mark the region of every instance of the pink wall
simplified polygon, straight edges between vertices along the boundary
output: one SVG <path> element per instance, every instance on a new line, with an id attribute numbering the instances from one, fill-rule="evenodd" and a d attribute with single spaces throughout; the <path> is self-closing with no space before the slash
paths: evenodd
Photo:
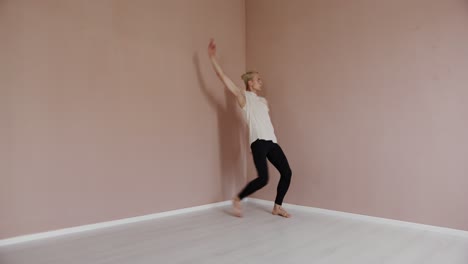
<path id="1" fill-rule="evenodd" d="M 14 236 L 136 216 L 215 202 L 227 199 L 239 188 L 234 178 L 244 174 L 244 150 L 232 139 L 240 135 L 239 119 L 222 86 L 212 71 L 207 55 L 206 48 L 210 37 L 216 37 L 221 54 L 219 59 L 228 73 L 239 77 L 245 68 L 245 7 L 243 1 L 196 0 L 144 1 L 11 1 L 0 2 L 0 107 L 0 163 L 0 239 Z"/>
<path id="2" fill-rule="evenodd" d="M 289 158 L 293 173 L 293 180 L 285 202 L 322 208 L 468 230 L 468 73 L 468 6 L 466 1 L 450 0 L 377 1 L 372 0 L 352 1 L 324 0 L 256 0 L 247 2 L 247 68 L 259 70 L 263 75 L 267 97 L 272 107 L 272 116 L 279 140 Z M 272 180 L 267 188 L 259 192 L 257 197 L 273 200 L 278 174 L 271 166 Z M 255 174 L 250 167 L 250 175 Z"/>
<path id="3" fill-rule="evenodd" d="M 0 239 L 20 235 L 147 214 L 220 201 L 229 198 L 244 185 L 245 154 L 252 166 L 238 108 L 214 75 L 206 57 L 207 39 L 215 36 L 220 50 L 220 62 L 235 80 L 245 69 L 245 54 L 248 68 L 262 71 L 266 86 L 265 94 L 272 105 L 272 116 L 280 142 L 293 168 L 293 181 L 285 202 L 468 230 L 468 147 L 467 102 L 468 8 L 459 1 L 389 1 L 376 5 L 374 1 L 302 0 L 247 0 L 247 15 L 242 1 L 197 0 L 145 1 L 0 1 L 0 121 Z M 273 200 L 277 175 L 272 167 L 272 182 L 256 196 Z"/>

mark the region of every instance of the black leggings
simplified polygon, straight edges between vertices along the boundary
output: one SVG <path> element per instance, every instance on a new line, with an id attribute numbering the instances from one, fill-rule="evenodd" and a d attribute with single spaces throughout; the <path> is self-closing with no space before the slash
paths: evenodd
<path id="1" fill-rule="evenodd" d="M 243 190 L 239 193 L 238 198 L 242 199 L 252 194 L 267 185 L 269 176 L 268 175 L 267 158 L 276 168 L 280 173 L 280 180 L 277 189 L 277 195 L 275 200 L 275 204 L 282 205 L 282 203 L 290 184 L 292 173 L 287 159 L 280 146 L 270 140 L 261 140 L 259 139 L 251 144 L 253 159 L 258 173 L 258 177 L 247 184 Z"/>

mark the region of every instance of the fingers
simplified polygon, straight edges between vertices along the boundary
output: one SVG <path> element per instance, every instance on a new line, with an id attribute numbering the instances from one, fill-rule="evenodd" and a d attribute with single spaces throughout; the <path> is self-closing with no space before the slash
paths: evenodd
<path id="1" fill-rule="evenodd" d="M 216 43 L 215 45 L 214 40 L 215 39 L 211 38 L 209 43 L 208 50 L 210 56 L 214 56 L 214 55 L 216 52 Z"/>
<path id="2" fill-rule="evenodd" d="M 213 38 L 211 38 L 209 43 L 209 47 L 211 47 L 215 48 L 216 46 L 216 45 Z"/>

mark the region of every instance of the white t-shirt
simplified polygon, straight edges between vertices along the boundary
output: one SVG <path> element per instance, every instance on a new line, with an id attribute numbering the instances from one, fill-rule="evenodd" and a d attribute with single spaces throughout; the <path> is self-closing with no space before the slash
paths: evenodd
<path id="1" fill-rule="evenodd" d="M 249 128 L 249 139 L 251 145 L 256 139 L 270 140 L 277 143 L 277 139 L 275 135 L 273 126 L 269 115 L 269 111 L 268 104 L 266 99 L 255 94 L 254 92 L 246 91 L 245 93 L 246 101 L 246 105 L 242 108 Z"/>

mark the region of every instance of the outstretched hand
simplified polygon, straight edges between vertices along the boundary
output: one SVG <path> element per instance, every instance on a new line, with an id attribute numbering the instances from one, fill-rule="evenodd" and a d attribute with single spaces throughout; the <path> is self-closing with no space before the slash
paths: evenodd
<path id="1" fill-rule="evenodd" d="M 208 53 L 210 57 L 212 57 L 216 55 L 216 44 L 215 44 L 213 39 L 210 39 L 210 42 L 208 48 Z"/>

